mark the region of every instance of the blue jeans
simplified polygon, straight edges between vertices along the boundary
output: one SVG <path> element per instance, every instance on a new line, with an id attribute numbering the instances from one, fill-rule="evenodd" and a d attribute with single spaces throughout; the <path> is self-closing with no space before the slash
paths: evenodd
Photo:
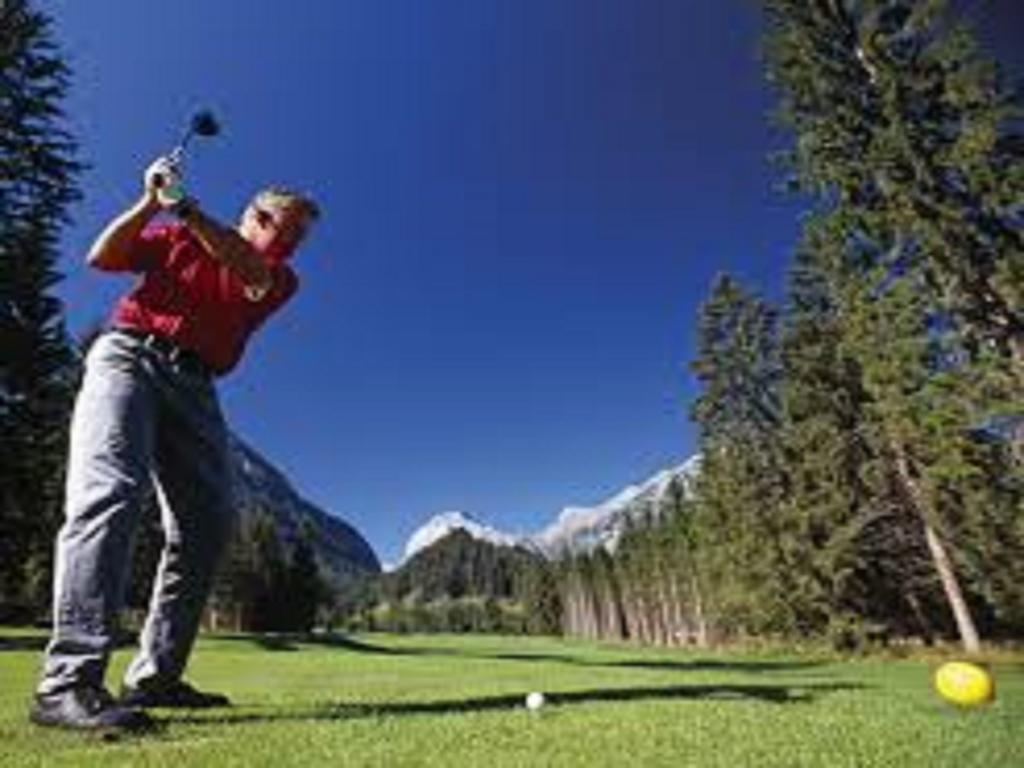
<path id="1" fill-rule="evenodd" d="M 116 636 L 118 615 L 123 605 L 133 542 L 145 496 L 155 482 L 165 540 L 138 654 L 125 672 L 125 685 L 146 687 L 172 682 L 181 677 L 193 644 L 217 564 L 230 535 L 233 520 L 225 426 L 212 380 L 197 370 L 182 368 L 138 338 L 113 330 L 99 337 L 87 355 L 84 379 L 76 401 L 72 422 L 66 485 L 65 521 L 58 536 L 55 567 L 53 636 L 46 650 L 39 694 L 53 694 L 81 685 L 101 686 Z"/>

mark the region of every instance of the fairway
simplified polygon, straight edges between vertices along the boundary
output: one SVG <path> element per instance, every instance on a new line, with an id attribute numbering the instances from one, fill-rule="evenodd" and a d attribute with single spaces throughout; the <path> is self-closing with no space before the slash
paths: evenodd
<path id="1" fill-rule="evenodd" d="M 275 766 L 347 765 L 592 766 L 1002 766 L 1024 766 L 1024 668 L 1019 659 L 995 665 L 999 701 L 983 711 L 958 711 L 942 703 L 929 687 L 933 664 L 925 661 L 840 661 L 823 657 L 669 651 L 538 638 L 434 635 L 364 635 L 307 642 L 247 635 L 203 637 L 194 655 L 189 677 L 202 687 L 227 692 L 237 704 L 232 709 L 206 712 L 155 711 L 164 726 L 158 734 L 106 743 L 92 737 L 37 729 L 26 722 L 25 711 L 44 637 L 39 632 L 0 630 L 0 763 L 4 766 L 58 765 Z M 549 702 L 536 713 L 525 709 L 525 695 L 532 691 L 544 691 Z M 130 651 L 118 651 L 109 680 L 116 681 Z"/>

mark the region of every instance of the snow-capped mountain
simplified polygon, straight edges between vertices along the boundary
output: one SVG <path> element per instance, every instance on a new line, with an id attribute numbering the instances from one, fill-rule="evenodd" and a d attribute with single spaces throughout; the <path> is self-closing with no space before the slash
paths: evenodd
<path id="1" fill-rule="evenodd" d="M 516 535 L 500 531 L 463 512 L 446 512 L 435 516 L 413 533 L 406 545 L 403 561 L 457 529 L 464 530 L 476 538 L 500 545 L 524 547 L 553 558 L 569 553 L 589 552 L 601 546 L 613 552 L 622 534 L 626 519 L 649 508 L 656 514 L 674 479 L 687 496 L 691 491 L 692 483 L 700 468 L 700 456 L 696 455 L 680 465 L 663 470 L 639 484 L 631 485 L 594 507 L 566 506 L 552 524 L 535 534 Z"/>
<path id="2" fill-rule="evenodd" d="M 235 502 L 242 516 L 264 511 L 272 515 L 282 541 L 293 542 L 305 524 L 312 525 L 312 545 L 323 575 L 336 586 L 340 586 L 359 574 L 380 572 L 381 568 L 379 560 L 371 547 L 352 526 L 303 499 L 293 488 L 286 477 L 257 452 L 236 436 L 230 435 L 229 446 L 233 465 Z"/>
<path id="3" fill-rule="evenodd" d="M 679 483 L 685 496 L 691 492 L 692 482 L 700 468 L 700 458 L 698 454 L 679 465 L 661 471 L 640 484 L 628 486 L 605 501 L 593 507 L 568 506 L 563 509 L 557 520 L 532 538 L 538 549 L 550 557 L 568 553 L 590 552 L 602 545 L 611 552 L 616 548 L 627 518 L 632 515 L 638 515 L 648 508 L 656 514 L 674 479 Z"/>
<path id="4" fill-rule="evenodd" d="M 501 546 L 514 546 L 522 544 L 522 537 L 502 532 L 479 521 L 470 514 L 459 511 L 446 511 L 435 516 L 415 531 L 408 541 L 404 549 L 403 560 L 407 560 L 423 549 L 445 537 L 454 530 L 460 529 L 465 531 L 475 538 Z"/>

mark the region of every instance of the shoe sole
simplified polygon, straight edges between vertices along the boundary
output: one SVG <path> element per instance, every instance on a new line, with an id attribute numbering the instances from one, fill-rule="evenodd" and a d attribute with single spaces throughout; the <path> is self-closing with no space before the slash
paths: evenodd
<path id="1" fill-rule="evenodd" d="M 153 720 L 132 725 L 95 724 L 91 725 L 69 723 L 64 720 L 46 717 L 32 711 L 29 716 L 30 722 L 39 727 L 58 729 L 92 736 L 105 741 L 117 740 L 125 736 L 137 735 L 155 731 L 158 724 Z"/>

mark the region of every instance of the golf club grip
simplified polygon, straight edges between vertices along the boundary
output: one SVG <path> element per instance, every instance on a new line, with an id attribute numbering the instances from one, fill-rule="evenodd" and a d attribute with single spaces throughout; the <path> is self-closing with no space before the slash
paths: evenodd
<path id="1" fill-rule="evenodd" d="M 171 170 L 180 176 L 179 165 L 183 147 L 181 145 L 174 149 L 168 157 L 170 160 Z M 157 189 L 161 189 L 169 185 L 169 181 L 166 174 L 162 173 L 157 173 L 153 175 L 153 184 Z"/>
<path id="2" fill-rule="evenodd" d="M 191 136 L 191 132 L 187 132 L 183 141 L 173 148 L 169 154 L 165 156 L 172 170 L 176 173 L 180 174 L 180 162 L 186 146 Z M 168 180 L 164 174 L 160 173 L 156 173 L 153 177 L 154 186 L 159 189 L 167 186 Z"/>

